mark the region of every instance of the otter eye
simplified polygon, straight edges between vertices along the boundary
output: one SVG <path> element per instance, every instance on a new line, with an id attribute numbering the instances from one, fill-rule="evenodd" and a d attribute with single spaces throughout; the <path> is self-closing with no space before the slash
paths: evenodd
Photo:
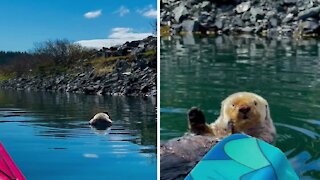
<path id="1" fill-rule="evenodd" d="M 232 107 L 235 107 L 234 103 L 233 105 L 232 103 Z"/>
<path id="2" fill-rule="evenodd" d="M 257 102 L 255 101 L 254 100 L 254 105 L 257 106 Z"/>

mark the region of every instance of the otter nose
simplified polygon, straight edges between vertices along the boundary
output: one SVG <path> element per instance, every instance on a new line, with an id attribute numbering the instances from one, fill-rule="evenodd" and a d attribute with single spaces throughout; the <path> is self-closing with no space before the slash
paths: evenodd
<path id="1" fill-rule="evenodd" d="M 242 114 L 247 114 L 250 110 L 251 108 L 248 106 L 242 106 L 239 108 L 239 112 L 244 113 Z"/>

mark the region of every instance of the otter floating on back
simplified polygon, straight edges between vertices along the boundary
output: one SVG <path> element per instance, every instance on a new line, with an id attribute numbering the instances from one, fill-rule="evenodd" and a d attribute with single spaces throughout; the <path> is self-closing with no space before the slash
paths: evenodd
<path id="1" fill-rule="evenodd" d="M 105 113 L 97 113 L 89 122 L 89 124 L 97 129 L 101 130 L 105 130 L 106 129 L 112 125 L 112 122 L 111 118 L 107 112 L 103 112 Z"/>
<path id="2" fill-rule="evenodd" d="M 211 148 L 218 142 L 225 137 L 235 133 L 244 133 L 263 140 L 271 144 L 275 140 L 276 131 L 271 118 L 269 107 L 267 101 L 260 96 L 253 93 L 244 92 L 240 92 L 231 95 L 222 102 L 220 115 L 216 121 L 211 124 L 207 124 L 203 112 L 199 109 L 195 107 L 191 108 L 188 113 L 188 117 L 189 133 L 188 133 L 181 137 L 170 140 L 160 146 L 160 180 L 183 179 Z"/>

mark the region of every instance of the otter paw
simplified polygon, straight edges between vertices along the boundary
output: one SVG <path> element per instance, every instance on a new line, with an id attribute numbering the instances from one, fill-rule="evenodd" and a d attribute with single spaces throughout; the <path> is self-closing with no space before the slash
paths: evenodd
<path id="1" fill-rule="evenodd" d="M 206 120 L 205 122 L 205 118 L 203 113 L 200 109 L 196 107 L 192 107 L 188 112 L 188 119 L 189 123 L 193 125 L 198 124 L 205 124 Z"/>

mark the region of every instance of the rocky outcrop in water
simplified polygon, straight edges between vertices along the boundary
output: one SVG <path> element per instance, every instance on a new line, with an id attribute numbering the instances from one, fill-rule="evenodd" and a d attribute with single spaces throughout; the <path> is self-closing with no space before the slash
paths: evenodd
<path id="1" fill-rule="evenodd" d="M 215 0 L 188 0 L 184 1 L 180 0 L 161 0 L 161 27 L 167 27 L 167 33 L 176 34 L 183 32 L 217 33 L 233 34 L 246 33 L 259 34 L 270 37 L 282 35 L 287 36 L 303 36 L 320 35 L 320 0 L 282 0 L 278 1 L 270 0 L 264 0 L 260 1 L 254 0 Z"/>
<path id="2" fill-rule="evenodd" d="M 156 37 L 149 37 L 140 41 L 128 42 L 119 47 L 103 48 L 94 55 L 95 60 L 101 58 L 107 62 L 104 63 L 92 65 L 91 60 L 85 60 L 66 72 L 48 75 L 44 74 L 28 75 L 0 82 L 0 88 L 23 90 L 42 91 L 54 91 L 78 93 L 106 95 L 116 95 L 137 96 L 141 95 L 148 96 L 154 96 L 157 94 L 156 85 L 157 80 L 156 61 L 157 41 Z M 103 66 L 112 68 L 111 72 L 105 73 L 97 73 L 97 68 L 103 69 L 105 67 Z"/>

